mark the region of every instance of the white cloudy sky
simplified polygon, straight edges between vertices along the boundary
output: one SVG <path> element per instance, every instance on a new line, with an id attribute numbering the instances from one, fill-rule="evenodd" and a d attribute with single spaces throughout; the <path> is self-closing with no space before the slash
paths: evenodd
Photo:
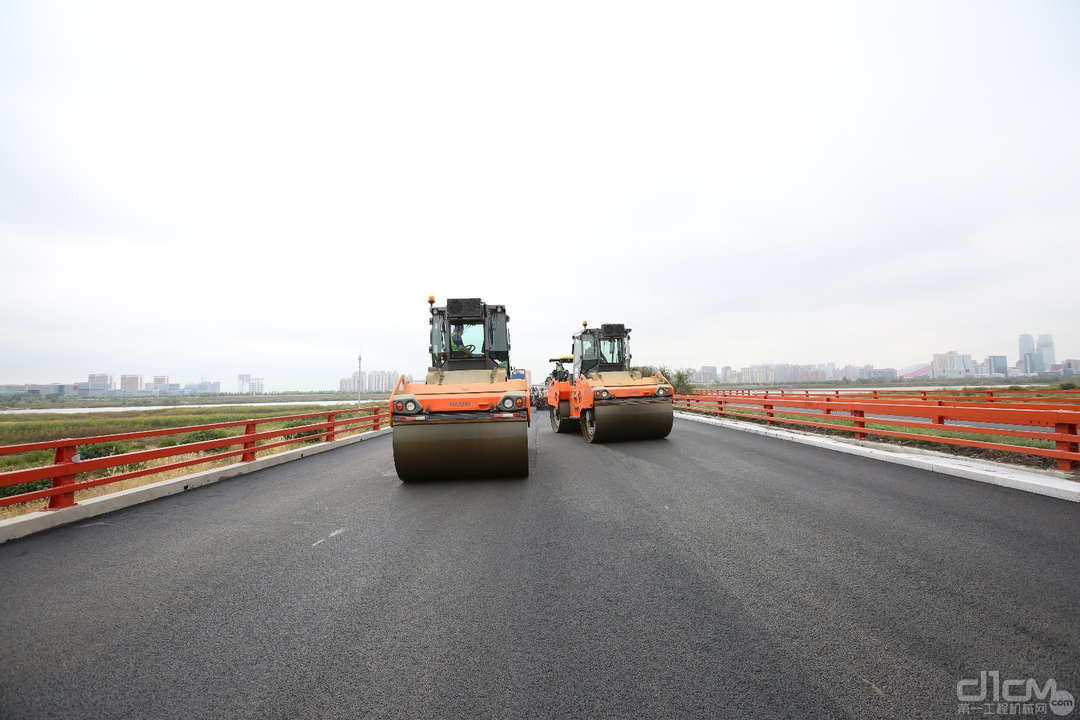
<path id="1" fill-rule="evenodd" d="M 480 296 L 511 311 L 515 363 L 543 374 L 548 356 L 565 352 L 580 322 L 623 322 L 634 328 L 635 362 L 682 366 L 828 362 L 904 367 L 945 351 L 1016 356 L 1019 333 L 1054 333 L 1059 358 L 1080 356 L 1080 4 L 1073 2 L 579 3 L 125 3 L 0 1 L 0 382 L 78 381 L 91 372 L 166 374 L 179 383 L 218 378 L 231 391 L 239 372 L 265 377 L 270 390 L 329 388 L 352 370 L 362 345 L 366 368 L 422 373 L 427 364 L 427 297 Z"/>

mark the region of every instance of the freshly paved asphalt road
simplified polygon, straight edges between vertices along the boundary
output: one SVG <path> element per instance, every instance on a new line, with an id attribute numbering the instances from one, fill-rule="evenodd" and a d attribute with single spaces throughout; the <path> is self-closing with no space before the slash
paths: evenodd
<path id="1" fill-rule="evenodd" d="M 1049 680 L 1080 697 L 1080 511 L 1072 503 L 680 420 L 669 439 L 591 447 L 578 435 L 554 436 L 541 416 L 531 430 L 533 472 L 529 480 L 403 484 L 394 475 L 389 435 L 0 546 L 0 718 L 274 718 L 957 717 L 956 682 L 996 669 L 1002 678 Z"/>

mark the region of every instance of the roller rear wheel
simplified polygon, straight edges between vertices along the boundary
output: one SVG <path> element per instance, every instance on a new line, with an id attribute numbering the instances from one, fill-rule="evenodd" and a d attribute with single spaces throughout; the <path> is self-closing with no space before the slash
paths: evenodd
<path id="1" fill-rule="evenodd" d="M 549 406 L 549 417 L 552 429 L 557 433 L 570 433 L 575 431 L 578 426 L 578 420 L 570 417 L 569 401 L 559 401 L 558 406 L 552 405 Z"/>

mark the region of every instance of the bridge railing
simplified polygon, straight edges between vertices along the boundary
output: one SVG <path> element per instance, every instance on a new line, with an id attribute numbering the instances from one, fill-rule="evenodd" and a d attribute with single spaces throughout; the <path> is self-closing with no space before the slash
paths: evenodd
<path id="1" fill-rule="evenodd" d="M 726 397 L 797 398 L 806 399 L 825 399 L 856 401 L 882 401 L 908 403 L 938 403 L 954 405 L 995 407 L 1020 404 L 1030 408 L 1049 409 L 1080 409 L 1080 390 L 1019 390 L 997 389 L 962 390 L 808 390 L 800 389 L 756 390 L 728 388 L 722 389 L 696 389 L 693 394 Z"/>
<path id="2" fill-rule="evenodd" d="M 925 402 L 905 402 L 889 399 L 851 400 L 826 396 L 746 394 L 724 395 L 713 393 L 675 396 L 676 409 L 737 419 L 818 428 L 850 433 L 858 440 L 873 435 L 979 448 L 1055 458 L 1059 469 L 1069 471 L 1080 465 L 1080 436 L 1076 433 L 1080 420 L 1080 409 L 1043 408 L 1024 405 L 973 406 L 969 404 L 947 404 L 943 401 Z M 973 439 L 971 435 L 990 436 L 991 440 Z M 1036 427 L 1047 428 L 1040 431 L 1022 429 Z"/>
<path id="3" fill-rule="evenodd" d="M 382 404 L 357 409 L 328 411 L 98 436 L 0 446 L 0 456 L 44 450 L 54 450 L 54 464 L 0 473 L 0 488 L 49 480 L 51 487 L 19 493 L 0 498 L 0 507 L 47 498 L 49 511 L 75 506 L 75 491 L 236 457 L 242 462 L 255 461 L 256 453 L 311 442 L 333 442 L 340 434 L 381 429 L 383 423 L 389 425 L 387 412 Z M 78 447 L 99 444 L 241 427 L 243 432 L 227 437 L 142 450 L 83 460 L 77 456 Z M 311 423 L 261 431 L 257 426 L 310 419 Z M 199 452 L 198 457 L 146 467 L 147 462 Z M 89 474 L 117 469 L 128 469 L 103 477 L 94 477 Z"/>

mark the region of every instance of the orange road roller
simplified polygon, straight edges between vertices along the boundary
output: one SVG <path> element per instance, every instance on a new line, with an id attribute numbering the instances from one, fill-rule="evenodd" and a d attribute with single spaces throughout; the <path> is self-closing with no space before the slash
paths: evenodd
<path id="1" fill-rule="evenodd" d="M 488 305 L 480 298 L 451 298 L 444 307 L 435 307 L 433 296 L 429 297 L 431 366 L 423 383 L 406 383 L 404 377 L 399 378 L 390 397 L 390 414 L 393 431 L 393 453 L 397 474 L 402 481 L 437 480 L 528 476 L 528 429 L 531 411 L 527 372 L 510 370 L 508 316 L 502 305 Z"/>
<path id="2" fill-rule="evenodd" d="M 628 440 L 665 438 L 673 428 L 673 387 L 660 372 L 648 377 L 630 367 L 630 329 L 621 324 L 603 324 L 597 328 L 589 328 L 586 320 L 581 331 L 573 336 L 573 366 L 570 376 L 569 417 L 578 420 L 582 434 L 589 443 Z"/>
<path id="3" fill-rule="evenodd" d="M 570 402 L 572 387 L 570 372 L 573 362 L 573 356 L 550 357 L 549 362 L 556 363 L 550 375 L 547 391 L 547 401 L 551 426 L 555 433 L 567 433 L 579 431 L 579 418 L 571 417 Z"/>

